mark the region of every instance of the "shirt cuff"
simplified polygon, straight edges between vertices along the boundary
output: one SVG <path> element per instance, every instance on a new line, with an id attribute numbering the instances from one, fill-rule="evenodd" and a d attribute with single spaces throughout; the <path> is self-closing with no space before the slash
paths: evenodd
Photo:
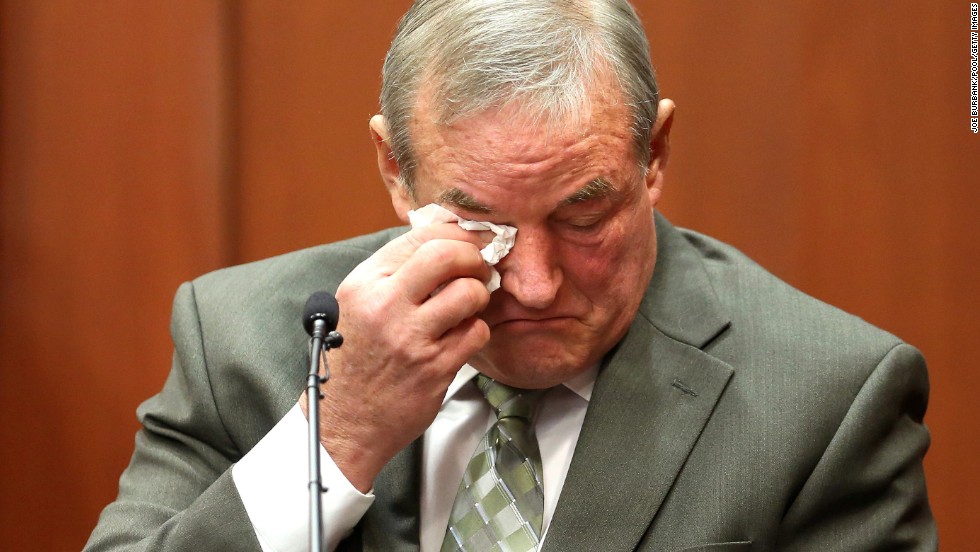
<path id="1" fill-rule="evenodd" d="M 309 511 L 308 422 L 298 403 L 232 469 L 233 480 L 264 552 L 306 551 L 309 544 Z M 323 540 L 328 550 L 334 550 L 339 542 L 348 535 L 374 501 L 374 494 L 361 494 L 346 478 L 321 444 L 320 449 L 322 483 L 329 489 L 322 498 Z"/>

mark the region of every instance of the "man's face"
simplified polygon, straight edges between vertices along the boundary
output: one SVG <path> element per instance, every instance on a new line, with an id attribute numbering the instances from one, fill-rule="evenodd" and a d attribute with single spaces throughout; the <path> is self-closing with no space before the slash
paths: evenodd
<path id="1" fill-rule="evenodd" d="M 608 92 L 592 94 L 590 114 L 574 124 L 541 126 L 511 107 L 488 112 L 446 126 L 433 124 L 434 114 L 423 98 L 418 104 L 412 134 L 417 161 L 415 207 L 437 202 L 462 217 L 515 226 L 518 230 L 513 250 L 496 266 L 502 275 L 501 288 L 492 294 L 489 306 L 480 316 L 491 328 L 491 341 L 469 362 L 484 373 L 509 385 L 526 388 L 542 388 L 559 384 L 598 363 L 627 331 L 652 275 L 657 251 L 652 212 L 660 193 L 662 166 L 654 159 L 651 174 L 641 174 L 629 125 L 630 117 L 615 84 L 595 87 Z"/>

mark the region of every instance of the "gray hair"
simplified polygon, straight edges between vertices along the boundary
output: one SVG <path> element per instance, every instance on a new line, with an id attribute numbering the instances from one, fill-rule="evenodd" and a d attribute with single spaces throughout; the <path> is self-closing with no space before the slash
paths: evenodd
<path id="1" fill-rule="evenodd" d="M 400 22 L 383 67 L 381 110 L 389 128 L 390 146 L 402 173 L 402 183 L 414 195 L 413 175 L 417 163 L 411 145 L 409 128 L 420 88 L 424 88 L 437 107 L 436 123 L 448 124 L 467 116 L 515 102 L 532 117 L 565 122 L 588 107 L 589 87 L 601 70 L 613 70 L 632 113 L 632 127 L 638 160 L 644 169 L 649 159 L 650 134 L 657 115 L 658 89 L 642 24 L 628 0 L 417 0 Z"/>

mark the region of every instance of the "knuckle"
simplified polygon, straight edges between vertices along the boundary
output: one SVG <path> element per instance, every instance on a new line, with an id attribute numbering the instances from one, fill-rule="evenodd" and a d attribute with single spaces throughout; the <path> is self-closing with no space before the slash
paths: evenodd
<path id="1" fill-rule="evenodd" d="M 457 257 L 457 251 L 451 242 L 447 240 L 433 240 L 425 242 L 419 249 L 418 253 L 424 257 L 427 262 L 433 263 L 442 266 L 453 262 Z"/>
<path id="2" fill-rule="evenodd" d="M 464 344 L 464 348 L 468 349 L 467 356 L 475 352 L 484 346 L 490 340 L 490 332 L 489 328 L 485 322 L 479 319 L 473 319 L 472 323 L 468 326 L 465 333 L 462 338 Z"/>
<path id="3" fill-rule="evenodd" d="M 453 228 L 459 228 L 456 224 L 439 223 L 413 229 L 405 235 L 409 243 L 416 247 L 420 247 L 426 242 L 438 239 L 443 238 L 453 233 Z"/>
<path id="4" fill-rule="evenodd" d="M 403 238 L 412 249 L 417 249 L 423 246 L 427 241 L 423 233 L 419 230 L 414 230 L 404 234 Z"/>
<path id="5" fill-rule="evenodd" d="M 369 301 L 364 303 L 359 313 L 362 319 L 373 321 L 378 320 L 386 311 L 383 304 L 376 301 Z"/>
<path id="6" fill-rule="evenodd" d="M 458 293 L 460 296 L 461 302 L 468 306 L 474 305 L 478 304 L 479 300 L 476 290 L 467 282 L 458 284 Z"/>
<path id="7" fill-rule="evenodd" d="M 400 295 L 392 290 L 385 286 L 375 286 L 369 289 L 358 289 L 356 294 L 338 289 L 338 302 L 344 305 L 343 313 L 364 323 L 373 326 L 380 325 L 400 312 L 399 301 Z"/>
<path id="8" fill-rule="evenodd" d="M 475 332 L 476 336 L 479 341 L 481 346 L 490 340 L 491 334 L 488 324 L 482 320 L 478 320 L 475 326 Z"/>
<path id="9" fill-rule="evenodd" d="M 411 366 L 418 370 L 424 370 L 429 366 L 433 364 L 438 357 L 440 349 L 434 341 L 427 340 L 409 339 L 403 337 L 401 341 L 406 351 L 410 351 L 405 359 L 405 366 Z"/>
<path id="10" fill-rule="evenodd" d="M 465 244 L 471 252 L 472 250 L 473 258 L 481 265 L 485 265 L 486 263 L 483 257 L 482 250 L 480 246 L 476 244 L 470 243 Z"/>
<path id="11" fill-rule="evenodd" d="M 335 295 L 339 303 L 349 300 L 356 300 L 363 285 L 353 273 L 341 282 L 336 291 Z"/>
<path id="12" fill-rule="evenodd" d="M 389 335 L 390 344 L 393 350 L 397 351 L 400 355 L 404 355 L 413 350 L 413 339 L 409 337 L 409 332 L 390 332 Z"/>
<path id="13" fill-rule="evenodd" d="M 484 284 L 478 280 L 470 279 L 466 279 L 466 298 L 469 303 L 481 308 L 489 302 L 489 293 Z"/>

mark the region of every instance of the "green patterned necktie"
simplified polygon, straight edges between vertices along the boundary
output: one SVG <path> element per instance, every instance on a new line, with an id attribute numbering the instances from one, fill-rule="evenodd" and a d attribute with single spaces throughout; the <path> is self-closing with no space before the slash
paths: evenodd
<path id="1" fill-rule="evenodd" d="M 475 382 L 496 412 L 497 420 L 482 439 L 465 471 L 456 496 L 441 552 L 525 552 L 535 550 L 540 540 L 543 518 L 542 466 L 539 450 L 531 421 L 540 390 L 524 390 L 512 388 L 479 374 Z"/>

